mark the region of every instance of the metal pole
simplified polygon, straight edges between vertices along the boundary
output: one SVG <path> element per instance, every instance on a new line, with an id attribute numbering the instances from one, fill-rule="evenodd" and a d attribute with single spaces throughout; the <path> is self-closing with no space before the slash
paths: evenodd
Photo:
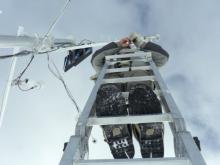
<path id="1" fill-rule="evenodd" d="M 46 50 L 50 51 L 52 45 L 58 43 L 62 44 L 63 43 L 73 43 L 73 45 L 73 46 L 61 48 L 60 48 L 56 51 L 66 51 L 71 50 L 84 48 L 91 47 L 96 47 L 103 46 L 109 43 L 110 42 L 91 43 L 92 44 L 78 45 L 79 46 L 74 45 L 75 42 L 73 40 L 67 39 L 51 39 L 51 41 L 46 41 L 49 43 L 44 43 L 45 37 L 44 38 L 40 38 L 29 36 L 16 36 L 4 35 L 0 35 L 0 48 L 6 48 L 19 47 L 23 47 L 32 49 L 36 48 L 38 52 L 42 52 L 43 49 L 43 52 L 48 51 Z M 154 40 L 158 37 L 156 36 L 150 36 L 146 37 L 145 35 L 144 39 L 150 41 Z M 113 42 L 117 42 L 120 40 L 116 40 L 114 41 L 110 41 Z M 42 46 L 44 46 L 44 47 L 41 51 Z"/>
<path id="2" fill-rule="evenodd" d="M 29 48 L 31 49 L 39 46 L 39 41 L 43 39 L 44 38 L 39 38 L 28 36 L 18 36 L 4 35 L 0 35 L 0 48 L 5 48 L 20 47 L 24 47 Z M 109 43 L 105 42 L 102 42 L 100 43 L 96 43 L 81 45 L 77 46 L 73 46 L 64 48 L 60 48 L 59 51 L 66 51 L 71 50 L 84 48 L 91 47 L 96 47 L 103 46 Z M 73 40 L 65 39 L 54 39 L 54 44 L 59 43 L 72 42 L 73 44 Z"/>
<path id="3" fill-rule="evenodd" d="M 11 65 L 11 68 L 8 79 L 4 93 L 2 102 L 0 112 L 0 128 L 2 125 L 3 119 L 7 103 L 11 87 L 11 85 L 13 78 L 14 73 L 17 59 L 17 57 L 13 57 Z M 24 28 L 20 26 L 18 28 L 17 34 L 18 36 L 22 34 L 24 30 Z M 19 50 L 19 48 L 14 48 L 13 53 L 17 53 Z"/>
<path id="4" fill-rule="evenodd" d="M 20 47 L 27 47 L 32 48 L 36 42 L 36 38 L 28 36 L 18 36 L 4 35 L 0 35 L 0 48 L 5 48 Z"/>

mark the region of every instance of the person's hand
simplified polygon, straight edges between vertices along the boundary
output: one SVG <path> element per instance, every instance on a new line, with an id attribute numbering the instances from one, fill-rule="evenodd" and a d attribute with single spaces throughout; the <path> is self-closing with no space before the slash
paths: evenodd
<path id="1" fill-rule="evenodd" d="M 137 48 L 141 48 L 146 42 L 142 36 L 138 33 L 135 32 L 133 33 L 129 36 L 130 41 L 133 43 L 134 43 L 134 44 Z"/>
<path id="2" fill-rule="evenodd" d="M 130 43 L 131 43 L 129 38 L 126 37 L 126 38 L 121 39 L 118 43 L 119 46 L 123 48 L 125 48 L 129 47 Z"/>

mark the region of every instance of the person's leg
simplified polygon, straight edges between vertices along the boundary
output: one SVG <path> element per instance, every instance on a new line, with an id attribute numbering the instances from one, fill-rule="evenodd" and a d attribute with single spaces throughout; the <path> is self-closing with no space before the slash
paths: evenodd
<path id="1" fill-rule="evenodd" d="M 146 158 L 153 157 L 163 157 L 164 155 L 164 151 L 163 138 L 164 128 L 163 123 L 141 123 L 139 124 L 133 125 L 133 130 L 134 134 L 138 141 L 140 145 L 142 157 Z M 145 84 L 136 84 L 130 87 L 129 96 L 129 113 L 130 115 L 151 114 L 157 114 L 162 113 L 162 110 L 160 102 L 157 97 L 156 95 L 150 87 Z"/>
<path id="2" fill-rule="evenodd" d="M 106 85 L 101 86 L 97 94 L 96 103 L 96 113 L 97 117 L 112 116 L 118 116 L 127 115 L 127 106 L 124 98 L 122 95 L 119 85 L 110 84 L 106 84 Z M 134 148 L 132 138 L 132 133 L 128 125 L 105 125 L 107 126 L 102 126 L 103 131 L 106 142 L 108 143 L 113 156 L 116 159 L 129 158 L 133 158 L 134 154 Z"/>

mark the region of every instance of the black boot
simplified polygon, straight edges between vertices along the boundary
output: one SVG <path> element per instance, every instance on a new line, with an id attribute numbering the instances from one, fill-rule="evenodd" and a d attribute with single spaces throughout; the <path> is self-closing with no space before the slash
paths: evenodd
<path id="1" fill-rule="evenodd" d="M 107 126 L 102 126 L 106 142 L 108 143 L 113 156 L 116 159 L 118 159 L 133 158 L 134 154 L 134 148 L 132 138 L 132 132 L 129 126 L 130 125 L 105 125 Z M 99 90 L 97 94 L 96 103 L 96 114 L 98 117 L 109 116 L 118 116 L 127 115 L 127 108 L 125 100 L 123 96 L 122 95 L 121 90 L 116 86 L 118 85 L 111 84 L 107 84 L 102 86 Z"/>
<path id="2" fill-rule="evenodd" d="M 145 158 L 150 158 L 163 157 L 164 155 L 164 147 L 163 140 L 164 128 L 163 123 L 141 123 L 139 124 L 133 125 L 133 130 L 134 134 L 138 141 L 140 145 L 142 157 Z M 162 109 L 159 101 L 156 95 L 151 88 L 144 84 L 137 84 L 130 89 L 129 96 L 129 111 L 130 115 L 151 114 L 158 114 L 162 113 Z"/>

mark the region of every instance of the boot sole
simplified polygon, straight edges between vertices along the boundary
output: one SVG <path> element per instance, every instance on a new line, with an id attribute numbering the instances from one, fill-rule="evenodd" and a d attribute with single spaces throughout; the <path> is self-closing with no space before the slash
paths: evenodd
<path id="1" fill-rule="evenodd" d="M 129 131 L 128 125 L 113 125 L 109 126 L 109 125 L 107 126 L 102 126 L 107 143 L 108 143 L 112 154 L 115 159 L 130 159 L 134 157 L 134 148 L 132 138 L 131 131 Z"/>
<path id="2" fill-rule="evenodd" d="M 133 130 L 134 134 L 135 134 L 140 144 L 142 158 L 148 158 L 153 157 L 151 158 L 163 157 L 164 155 L 164 151 L 163 136 L 164 128 L 163 123 L 139 123 L 141 124 L 134 125 Z M 151 114 L 158 114 L 162 113 L 162 109 L 159 101 L 156 95 L 151 88 L 147 86 L 144 84 L 136 84 L 133 89 L 132 87 L 129 93 L 129 107 L 130 107 L 129 111 L 130 115 Z"/>
<path id="3" fill-rule="evenodd" d="M 105 125 L 107 126 L 102 126 L 105 139 L 109 146 L 112 154 L 115 159 L 120 159 L 133 158 L 134 154 L 134 148 L 132 138 L 131 129 L 129 129 L 129 125 Z M 106 85 L 101 87 L 97 94 L 96 105 L 96 114 L 98 117 L 109 116 L 117 116 L 128 115 L 126 102 L 119 89 L 116 85 Z"/>
<path id="4" fill-rule="evenodd" d="M 163 129 L 164 131 L 163 124 L 161 123 L 149 123 L 145 124 L 138 124 L 139 130 L 140 128 L 139 141 L 141 149 L 141 154 L 143 158 L 155 158 L 162 157 L 164 156 L 164 152 L 163 135 Z"/>
<path id="5" fill-rule="evenodd" d="M 110 87 L 108 83 L 107 85 L 103 85 L 100 89 L 97 94 L 96 103 L 96 114 L 98 117 L 101 116 L 115 116 L 126 115 L 128 114 L 127 109 L 127 107 L 125 99 L 119 89 L 116 85 L 111 85 Z"/>

